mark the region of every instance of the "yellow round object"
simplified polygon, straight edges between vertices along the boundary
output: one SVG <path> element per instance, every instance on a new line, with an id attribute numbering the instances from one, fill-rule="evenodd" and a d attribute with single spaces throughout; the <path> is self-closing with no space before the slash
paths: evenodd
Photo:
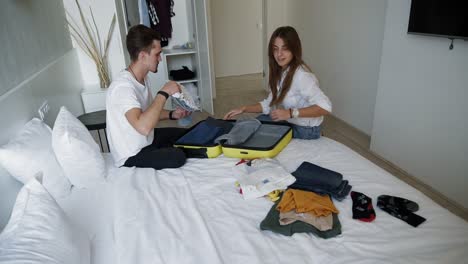
<path id="1" fill-rule="evenodd" d="M 272 201 L 274 202 L 278 200 L 279 200 L 281 192 L 283 191 L 280 190 L 275 190 L 267 194 L 268 198 Z"/>

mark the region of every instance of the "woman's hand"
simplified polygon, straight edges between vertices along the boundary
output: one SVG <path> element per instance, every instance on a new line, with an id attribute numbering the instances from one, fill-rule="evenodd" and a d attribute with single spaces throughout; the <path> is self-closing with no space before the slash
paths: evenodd
<path id="1" fill-rule="evenodd" d="M 290 115 L 290 110 L 288 109 L 277 109 L 272 111 L 271 110 L 270 117 L 271 117 L 273 121 L 279 121 L 286 120 L 292 117 Z"/>
<path id="2" fill-rule="evenodd" d="M 172 116 L 172 117 L 176 119 L 180 119 L 185 117 L 191 114 L 191 112 L 183 109 L 179 107 L 177 107 L 176 110 L 173 111 Z"/>
<path id="3" fill-rule="evenodd" d="M 245 107 L 243 106 L 244 107 L 237 108 L 230 111 L 223 117 L 224 120 L 231 119 L 235 116 L 241 114 L 245 111 Z"/>

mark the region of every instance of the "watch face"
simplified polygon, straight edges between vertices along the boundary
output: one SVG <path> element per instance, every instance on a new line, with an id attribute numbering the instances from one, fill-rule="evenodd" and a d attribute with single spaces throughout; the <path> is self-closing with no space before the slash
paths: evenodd
<path id="1" fill-rule="evenodd" d="M 295 109 L 294 107 L 293 112 L 292 114 L 294 118 L 300 117 L 299 116 L 299 111 L 296 107 Z"/>

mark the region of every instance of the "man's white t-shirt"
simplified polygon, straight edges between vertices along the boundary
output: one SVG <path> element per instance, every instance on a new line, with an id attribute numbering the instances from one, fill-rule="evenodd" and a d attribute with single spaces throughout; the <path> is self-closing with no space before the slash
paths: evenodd
<path id="1" fill-rule="evenodd" d="M 128 158 L 134 156 L 143 148 L 151 144 L 154 137 L 154 130 L 147 136 L 140 134 L 128 121 L 125 115 L 127 111 L 133 108 L 140 108 L 143 112 L 152 104 L 152 96 L 146 78 L 144 86 L 136 80 L 130 72 L 123 69 L 111 84 L 107 92 L 106 103 L 106 128 L 110 150 L 116 166 L 122 166 Z"/>

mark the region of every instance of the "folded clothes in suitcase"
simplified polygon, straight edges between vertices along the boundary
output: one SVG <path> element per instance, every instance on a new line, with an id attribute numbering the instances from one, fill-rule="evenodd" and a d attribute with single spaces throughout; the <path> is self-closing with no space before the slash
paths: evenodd
<path id="1" fill-rule="evenodd" d="M 201 121 L 188 130 L 175 144 L 176 147 L 184 148 L 187 150 L 196 149 L 198 153 L 203 152 L 207 153 L 202 157 L 209 158 L 213 158 L 218 156 L 222 153 L 228 157 L 249 159 L 262 158 L 270 158 L 276 156 L 290 141 L 292 137 L 292 130 L 289 124 L 285 123 L 270 122 L 262 121 L 257 128 L 244 142 L 237 144 L 227 144 L 233 141 L 222 140 L 218 143 L 214 143 L 217 138 L 230 138 L 226 136 L 236 121 L 232 120 L 226 121 L 209 118 L 206 120 Z M 235 131 L 236 127 L 231 130 Z"/>

